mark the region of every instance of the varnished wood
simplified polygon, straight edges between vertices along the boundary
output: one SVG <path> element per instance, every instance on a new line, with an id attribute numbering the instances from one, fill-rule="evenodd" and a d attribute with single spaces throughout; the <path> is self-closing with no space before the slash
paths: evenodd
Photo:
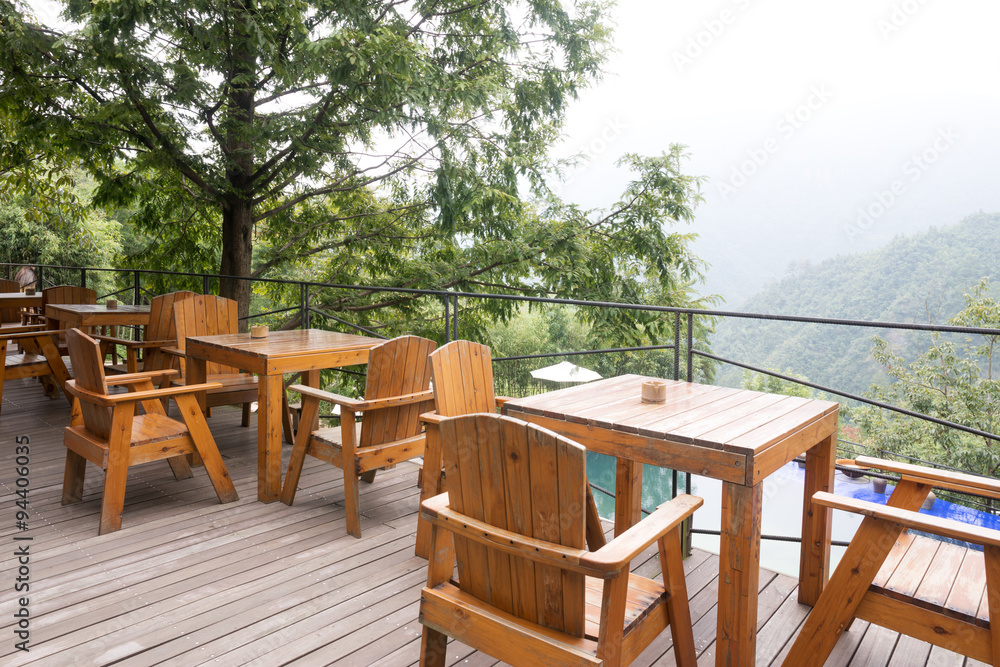
<path id="1" fill-rule="evenodd" d="M 717 665 L 753 663 L 757 605 L 756 569 L 759 563 L 760 485 L 765 478 L 804 452 L 807 460 L 807 492 L 803 496 L 804 511 L 799 594 L 807 601 L 817 599 L 829 573 L 830 511 L 810 504 L 812 492 L 832 489 L 834 441 L 839 411 L 835 403 L 667 380 L 666 402 L 655 404 L 641 402 L 641 383 L 648 378 L 630 374 L 531 397 L 509 400 L 503 411 L 581 442 L 589 450 L 617 457 L 619 492 L 616 496 L 616 531 L 633 523 L 639 510 L 641 462 L 722 480 L 724 491 L 722 534 L 724 557 L 720 559 L 719 649 L 716 653 Z"/>
<path id="2" fill-rule="evenodd" d="M 8 380 L 33 377 L 40 378 L 46 394 L 54 398 L 60 389 L 65 390 L 65 383 L 70 378 L 65 364 L 57 349 L 57 338 L 64 332 L 41 330 L 41 326 L 25 327 L 9 327 L 0 341 L 0 356 L 5 361 L 0 369 L 0 405 L 2 405 L 4 386 Z M 8 354 L 8 348 L 11 344 L 20 346 L 24 351 L 17 354 Z M 67 400 L 72 404 L 70 397 L 66 394 Z"/>
<path id="3" fill-rule="evenodd" d="M 433 341 L 414 336 L 403 336 L 372 347 L 368 352 L 368 369 L 364 400 L 351 399 L 297 384 L 289 388 L 302 394 L 302 420 L 281 492 L 281 501 L 289 506 L 293 503 L 302 466 L 307 455 L 318 458 L 343 469 L 348 533 L 361 538 L 359 479 L 371 483 L 375 470 L 423 455 L 424 441 L 419 415 L 431 407 L 429 354 L 437 347 Z M 341 407 L 341 427 L 313 430 L 312 425 L 322 400 Z M 357 413 L 362 417 L 360 430 L 356 423 Z"/>
<path id="4" fill-rule="evenodd" d="M 95 305 L 97 295 L 95 290 L 82 287 L 67 285 L 61 285 L 41 290 L 42 302 L 37 317 L 27 319 L 27 323 L 35 323 L 41 321 L 48 330 L 64 330 L 70 328 L 67 323 L 61 322 L 54 312 L 52 316 L 47 316 L 46 312 L 51 305 L 70 304 Z M 59 338 L 58 347 L 61 355 L 68 354 L 65 339 L 61 334 Z"/>
<path id="5" fill-rule="evenodd" d="M 163 347 L 177 347 L 176 327 L 174 321 L 173 304 L 196 295 L 193 291 L 177 291 L 153 297 L 148 307 L 147 322 L 143 329 L 143 334 L 140 340 L 130 340 L 104 336 L 94 336 L 102 344 L 102 350 L 112 345 L 126 347 L 126 363 L 124 368 L 108 367 L 116 372 L 137 373 L 140 369 L 140 353 L 142 358 L 142 370 L 160 370 L 171 367 L 173 360 L 162 352 Z"/>
<path id="6" fill-rule="evenodd" d="M 63 443 L 67 449 L 62 498 L 63 504 L 80 501 L 84 481 L 86 460 L 105 470 L 99 533 L 103 535 L 121 529 L 128 471 L 131 466 L 154 461 L 169 460 L 176 479 L 183 479 L 192 475 L 184 455 L 197 453 L 204 460 L 206 471 L 221 503 L 237 500 L 237 494 L 193 393 L 206 389 L 207 385 L 155 390 L 151 373 L 121 378 L 119 384 L 129 387 L 131 394 L 113 396 L 114 400 L 101 401 L 101 397 L 110 398 L 98 342 L 74 328 L 67 335 L 67 342 L 76 378 L 66 383 L 66 390 L 77 401 L 82 422 L 66 427 Z M 168 418 L 158 400 L 165 394 L 175 397 L 184 423 Z M 146 409 L 146 414 L 136 416 L 136 407 L 140 402 Z"/>
<path id="7" fill-rule="evenodd" d="M 673 621 L 673 631 L 682 648 L 679 665 L 695 665 L 690 617 L 675 606 L 686 604 L 687 592 L 680 561 L 680 525 L 702 502 L 687 495 L 661 507 L 657 512 L 593 554 L 585 552 L 586 452 L 582 447 L 560 436 L 508 417 L 481 413 L 441 420 L 440 431 L 449 492 L 423 502 L 422 514 L 432 527 L 434 551 L 457 559 L 458 587 L 442 581 L 451 568 L 434 553 L 421 602 L 421 621 L 424 625 L 421 664 L 441 664 L 444 634 L 513 664 L 536 665 L 563 664 L 628 664 Z M 652 543 L 659 542 L 667 587 L 631 574 L 628 564 Z M 454 552 L 442 537 L 442 532 L 453 533 Z M 586 586 L 587 575 L 602 580 L 597 586 Z M 665 605 L 673 597 L 673 611 Z"/>
<path id="8" fill-rule="evenodd" d="M 842 632 L 855 617 L 991 664 L 1000 664 L 997 633 L 991 622 L 1000 590 L 1000 532 L 916 512 L 931 489 L 930 480 L 936 477 L 948 484 L 956 483 L 968 490 L 971 484 L 980 487 L 985 480 L 967 480 L 906 464 L 902 477 L 885 506 L 818 492 L 813 501 L 820 505 L 853 512 L 866 517 L 788 654 L 784 665 L 822 665 Z M 986 556 L 934 540 L 903 533 L 910 528 L 983 546 Z M 895 464 L 867 458 L 863 464 L 888 470 Z"/>
<path id="9" fill-rule="evenodd" d="M 287 373 L 303 372 L 304 380 L 317 383 L 319 375 L 311 372 L 321 369 L 368 363 L 368 349 L 384 341 L 374 338 L 313 329 L 303 330 L 273 331 L 265 339 L 252 339 L 246 333 L 230 333 L 214 335 L 182 334 L 178 318 L 178 339 L 185 338 L 185 363 L 194 382 L 210 377 L 209 371 L 220 366 L 242 369 L 258 376 L 257 396 L 258 406 L 258 501 L 269 503 L 278 500 L 281 494 L 281 440 L 283 424 L 287 422 L 287 402 L 281 377 Z M 197 299 L 190 299 L 179 305 L 188 308 L 187 303 Z M 175 318 L 181 312 L 175 304 Z"/>

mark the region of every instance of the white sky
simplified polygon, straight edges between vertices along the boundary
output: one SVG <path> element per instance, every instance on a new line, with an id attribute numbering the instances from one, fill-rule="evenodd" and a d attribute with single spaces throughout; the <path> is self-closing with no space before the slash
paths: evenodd
<path id="1" fill-rule="evenodd" d="M 562 195 L 588 207 L 611 205 L 627 177 L 611 166 L 622 153 L 660 154 L 672 141 L 688 145 L 692 155 L 687 171 L 707 177 L 705 200 L 692 230 L 701 234 L 697 251 L 712 263 L 708 289 L 725 293 L 733 306 L 764 282 L 780 276 L 791 259 L 817 261 L 834 254 L 866 250 L 908 231 L 954 223 L 974 211 L 1000 212 L 996 157 L 1000 152 L 1000 2 L 989 0 L 852 0 L 820 3 L 797 0 L 721 0 L 714 2 L 641 2 L 624 0 L 615 8 L 617 53 L 607 67 L 609 76 L 573 106 L 560 153 L 588 152 L 594 160 L 570 174 Z M 869 222 L 858 217 L 896 184 L 898 196 Z M 934 162 L 915 168 L 911 158 L 925 154 Z M 743 292 L 713 280 L 713 273 L 741 286 Z M 768 157 L 759 166 L 747 162 L 754 154 Z M 800 121 L 793 125 L 783 118 L 798 111 Z"/>

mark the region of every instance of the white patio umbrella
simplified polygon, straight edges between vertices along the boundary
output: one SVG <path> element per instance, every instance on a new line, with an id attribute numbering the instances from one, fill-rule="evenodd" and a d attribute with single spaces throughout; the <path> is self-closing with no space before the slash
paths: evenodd
<path id="1" fill-rule="evenodd" d="M 562 383 L 577 383 L 588 382 L 602 378 L 602 376 L 596 372 L 589 369 L 578 366 L 567 361 L 564 361 L 557 364 L 536 370 L 530 372 L 531 376 L 536 379 Z"/>

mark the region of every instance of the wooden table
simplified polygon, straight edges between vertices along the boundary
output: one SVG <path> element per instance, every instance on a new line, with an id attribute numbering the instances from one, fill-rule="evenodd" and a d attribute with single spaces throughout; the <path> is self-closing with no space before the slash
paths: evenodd
<path id="1" fill-rule="evenodd" d="M 763 480 L 797 456 L 806 453 L 799 591 L 799 602 L 814 605 L 829 577 L 830 511 L 813 507 L 810 500 L 816 491 L 832 491 L 838 418 L 838 403 L 666 380 L 666 402 L 658 404 L 641 402 L 641 383 L 650 379 L 630 374 L 505 403 L 504 412 L 572 438 L 590 450 L 617 457 L 615 528 L 618 535 L 640 519 L 642 464 L 646 463 L 722 480 L 720 579 L 716 655 L 716 665 L 751 665 L 755 656 Z"/>
<path id="2" fill-rule="evenodd" d="M 190 337 L 186 338 L 187 383 L 205 382 L 207 362 L 218 362 L 258 375 L 258 499 L 267 504 L 278 499 L 280 493 L 281 471 L 282 398 L 284 394 L 283 374 L 301 372 L 303 383 L 315 387 L 319 382 L 319 370 L 367 363 L 369 349 L 383 341 L 382 339 L 313 329 L 270 332 L 266 339 L 251 339 L 247 333 Z"/>
<path id="3" fill-rule="evenodd" d="M 9 308 L 25 308 L 32 307 L 39 308 L 42 304 L 42 296 L 40 292 L 30 295 L 20 292 L 5 292 L 0 294 L 0 309 Z"/>
<path id="4" fill-rule="evenodd" d="M 132 305 L 120 304 L 115 308 L 108 308 L 102 304 L 95 305 L 85 304 L 46 304 L 44 313 L 46 317 L 60 322 L 60 328 L 87 327 L 144 326 L 148 324 L 150 316 L 150 307 L 146 305 Z"/>

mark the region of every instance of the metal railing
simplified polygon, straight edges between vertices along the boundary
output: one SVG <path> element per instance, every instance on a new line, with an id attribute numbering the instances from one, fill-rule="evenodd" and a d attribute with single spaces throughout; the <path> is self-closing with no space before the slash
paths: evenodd
<path id="1" fill-rule="evenodd" d="M 471 292 L 458 290 L 433 290 L 387 286 L 338 284 L 310 281 L 266 278 L 241 278 L 255 284 L 280 284 L 298 288 L 298 304 L 247 315 L 246 320 L 288 314 L 298 315 L 301 328 L 309 328 L 314 315 L 368 335 L 385 338 L 383 334 L 313 305 L 313 297 L 326 289 L 369 294 L 390 293 L 416 298 L 432 298 L 441 304 L 442 339 L 446 342 L 460 337 L 461 301 L 496 300 L 588 308 L 634 310 L 661 314 L 672 319 L 672 341 L 650 345 L 495 357 L 494 362 L 499 364 L 536 359 L 673 350 L 672 376 L 676 380 L 694 381 L 696 357 L 774 377 L 859 403 L 870 405 L 999 442 L 1000 436 L 973 427 L 917 412 L 857 394 L 801 379 L 739 360 L 727 358 L 695 347 L 695 318 L 734 318 L 874 329 L 981 335 L 1000 335 L 1000 329 L 956 326 L 782 315 L 611 302 L 590 301 L 518 294 L 502 294 Z M 160 277 L 200 281 L 203 293 L 210 293 L 224 276 L 219 274 L 140 269 L 121 269 L 97 267 L 70 267 L 54 265 L 33 265 L 40 286 L 54 283 L 50 276 L 67 276 L 77 272 L 80 286 L 87 286 L 88 274 L 112 274 L 119 276 L 114 289 L 100 298 L 131 293 L 132 303 L 137 304 L 153 293 L 143 286 L 143 278 Z M 8 278 L 19 265 L 0 263 L 0 271 L 6 270 Z M 676 471 L 672 493 L 676 493 L 678 479 Z M 690 492 L 690 476 L 686 475 L 685 487 Z M 800 539 L 772 536 L 776 539 Z"/>

